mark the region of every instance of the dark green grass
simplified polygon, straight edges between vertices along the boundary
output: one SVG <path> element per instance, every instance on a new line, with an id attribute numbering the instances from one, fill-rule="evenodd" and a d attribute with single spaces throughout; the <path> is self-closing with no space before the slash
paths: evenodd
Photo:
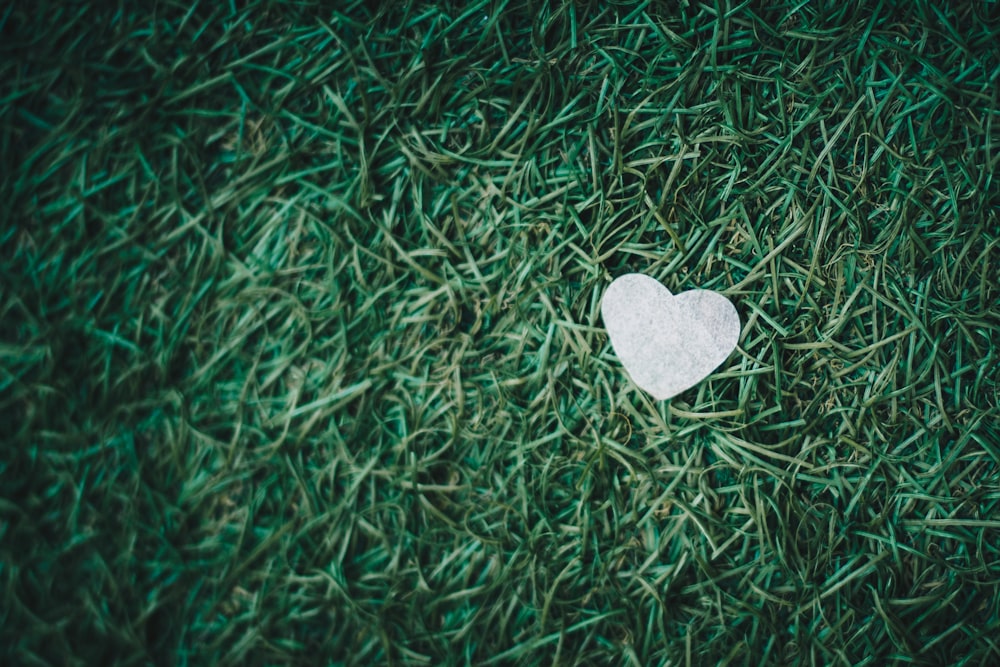
<path id="1" fill-rule="evenodd" d="M 0 188 L 0 661 L 7 665 L 628 664 L 980 665 L 1000 663 L 1000 278 L 1000 24 L 996 2 L 796 3 L 496 2 L 460 4 L 169 3 L 13 3 L 0 10 Z M 655 402 L 628 382 L 598 318 L 601 294 L 612 278 L 630 270 L 654 275 L 672 290 L 715 288 L 736 302 L 744 326 L 738 350 L 710 379 L 669 402 Z"/>

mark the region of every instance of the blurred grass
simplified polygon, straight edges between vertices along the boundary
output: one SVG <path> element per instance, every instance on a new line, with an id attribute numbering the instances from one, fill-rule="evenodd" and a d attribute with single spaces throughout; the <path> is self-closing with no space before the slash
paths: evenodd
<path id="1" fill-rule="evenodd" d="M 187 3 L 13 2 L 0 12 L 0 179 L 5 206 L 0 216 L 0 647 L 9 665 L 668 664 L 980 665 L 1000 663 L 1000 385 L 1000 186 L 1000 22 L 997 2 L 682 3 L 496 1 L 464 3 Z M 735 301 L 744 324 L 739 350 L 707 382 L 664 404 L 632 387 L 611 350 L 598 315 L 601 293 L 613 277 L 632 270 L 654 275 L 671 289 L 716 288 Z"/>

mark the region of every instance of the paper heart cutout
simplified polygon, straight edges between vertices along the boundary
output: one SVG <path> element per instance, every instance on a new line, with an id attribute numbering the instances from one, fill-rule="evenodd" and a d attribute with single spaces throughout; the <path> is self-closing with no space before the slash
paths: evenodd
<path id="1" fill-rule="evenodd" d="M 642 274 L 627 274 L 616 278 L 606 290 L 601 305 L 602 316 L 613 348 L 635 384 L 659 400 L 670 398 L 699 383 L 726 359 L 736 347 L 741 329 L 738 313 L 732 303 L 723 295 L 707 290 L 693 290 L 674 295 L 657 280 Z"/>

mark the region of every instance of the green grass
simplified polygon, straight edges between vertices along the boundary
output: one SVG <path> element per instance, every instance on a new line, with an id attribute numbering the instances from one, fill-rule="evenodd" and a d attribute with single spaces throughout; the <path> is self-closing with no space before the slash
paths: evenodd
<path id="1" fill-rule="evenodd" d="M 0 662 L 10 665 L 585 665 L 979 665 L 1000 663 L 1000 31 L 998 2 L 821 3 L 486 1 L 467 3 L 198 2 L 108 3 L 14 2 L 0 9 L 0 453 Z M 656 402 L 629 383 L 598 317 L 601 295 L 613 277 L 634 270 L 653 275 L 673 291 L 714 288 L 734 300 L 744 325 L 738 349 L 710 379 L 668 402 Z"/>

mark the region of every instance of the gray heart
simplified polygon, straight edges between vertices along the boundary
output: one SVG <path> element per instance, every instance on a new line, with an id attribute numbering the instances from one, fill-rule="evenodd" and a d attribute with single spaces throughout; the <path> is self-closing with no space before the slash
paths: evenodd
<path id="1" fill-rule="evenodd" d="M 670 398 L 699 383 L 726 359 L 736 347 L 741 329 L 738 313 L 732 303 L 722 295 L 708 290 L 693 290 L 674 295 L 658 281 L 642 274 L 626 274 L 615 279 L 604 293 L 601 307 L 603 319 L 613 348 L 635 384 L 659 400 Z"/>

